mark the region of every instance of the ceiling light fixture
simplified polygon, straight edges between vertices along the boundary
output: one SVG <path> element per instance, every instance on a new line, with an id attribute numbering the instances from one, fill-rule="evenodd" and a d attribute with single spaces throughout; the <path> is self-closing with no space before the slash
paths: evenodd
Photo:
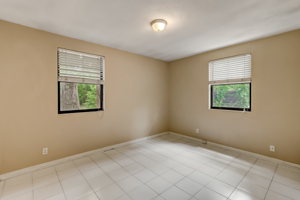
<path id="1" fill-rule="evenodd" d="M 161 32 L 162 31 L 166 28 L 167 24 L 167 21 L 163 19 L 156 19 L 152 21 L 150 22 L 152 23 L 150 23 L 152 27 L 153 30 L 157 32 Z"/>

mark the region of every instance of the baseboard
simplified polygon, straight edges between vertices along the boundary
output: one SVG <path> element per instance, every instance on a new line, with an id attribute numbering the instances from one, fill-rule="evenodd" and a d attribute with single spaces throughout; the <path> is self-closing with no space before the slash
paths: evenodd
<path id="1" fill-rule="evenodd" d="M 185 135 L 178 133 L 169 131 L 170 135 L 171 134 L 185 138 L 191 139 L 195 141 L 204 142 L 208 142 L 206 143 L 217 147 L 225 148 L 224 149 L 236 151 L 242 153 L 262 159 L 274 162 L 281 164 L 289 165 L 290 166 L 300 168 L 300 165 L 298 164 L 293 163 L 285 161 L 275 158 L 271 157 L 256 153 L 243 150 L 237 148 L 231 147 L 224 145 L 208 141 L 201 140 L 201 139 L 190 136 Z"/>
<path id="2" fill-rule="evenodd" d="M 47 162 L 29 167 L 14 171 L 6 173 L 0 175 L 0 181 L 24 174 L 27 173 L 28 173 L 41 169 L 49 167 L 68 161 L 73 160 L 86 156 L 90 155 L 97 152 L 101 152 L 105 151 L 109 149 L 116 148 L 127 145 L 136 143 L 153 138 L 170 133 L 168 132 L 164 132 L 157 134 L 140 138 L 125 142 L 113 145 L 108 146 L 98 149 L 86 152 L 80 153 L 75 155 L 69 156 L 59 159 Z"/>

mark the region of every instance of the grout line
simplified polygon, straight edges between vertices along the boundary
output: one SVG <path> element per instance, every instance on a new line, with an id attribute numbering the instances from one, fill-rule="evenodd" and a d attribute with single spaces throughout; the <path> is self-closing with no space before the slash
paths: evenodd
<path id="1" fill-rule="evenodd" d="M 30 175 L 31 173 L 31 181 L 32 189 L 31 187 L 32 193 L 32 199 L 34 199 L 34 185 L 33 178 L 33 174 L 31 171 Z"/>
<path id="2" fill-rule="evenodd" d="M 186 178 L 186 176 L 169 167 L 164 165 L 166 167 L 170 170 L 174 170 L 177 173 L 183 176 L 182 178 L 177 181 L 177 182 L 173 184 L 166 180 L 161 177 L 162 174 L 158 174 L 150 169 L 146 168 L 143 164 L 133 159 L 129 158 L 132 160 L 134 160 L 134 162 L 136 162 L 141 165 L 146 169 L 150 171 L 156 175 L 154 178 L 152 178 L 144 183 L 144 182 L 141 181 L 141 182 L 152 190 L 153 190 L 149 185 L 148 187 L 148 183 L 152 181 L 153 180 L 158 177 L 161 178 L 167 182 L 170 183 L 170 186 L 166 188 L 166 189 L 159 193 L 155 191 L 154 192 L 160 197 L 164 199 L 164 198 L 160 196 L 163 193 L 172 187 L 176 187 L 181 190 L 185 193 L 186 193 L 186 192 L 176 186 L 176 183 L 180 182 L 182 179 Z M 152 150 L 147 147 L 144 147 L 149 151 L 151 151 L 151 153 L 155 153 L 160 155 L 161 156 L 166 157 L 167 159 L 171 159 L 170 158 L 163 155 L 157 152 L 152 151 Z M 146 157 L 145 153 L 139 151 L 139 153 Z M 156 162 L 157 161 L 150 158 L 148 158 L 154 162 Z M 128 157 L 128 156 L 120 152 L 120 154 L 124 155 Z M 191 195 L 188 194 L 189 193 L 187 193 L 190 197 Z M 139 180 L 138 177 L 137 179 Z"/>
<path id="3" fill-rule="evenodd" d="M 57 170 L 55 166 L 53 166 L 53 167 L 55 171 L 55 173 L 57 177 L 63 192 L 63 194 L 66 200 L 67 200 L 67 197 L 63 186 L 61 181 L 62 181 L 58 174 Z"/>
<path id="4" fill-rule="evenodd" d="M 88 156 L 97 166 L 98 167 L 113 181 L 113 183 L 117 185 L 126 195 L 127 196 L 131 199 L 132 199 L 130 195 L 129 196 L 129 192 L 130 192 L 134 190 L 138 187 L 140 186 L 138 186 L 136 187 L 130 191 L 126 191 L 119 185 L 117 181 L 112 178 L 105 170 L 100 167 L 102 166 L 99 166 L 97 162 Z M 121 169 L 125 170 L 127 173 L 134 177 L 142 183 L 142 184 L 146 186 L 150 189 L 156 194 L 158 194 L 155 197 L 159 196 L 159 194 L 147 185 L 142 181 L 138 179 L 138 178 L 131 174 L 125 169 L 123 169 L 123 166 L 122 166 L 117 162 L 109 155 L 103 154 L 106 156 L 111 160 L 121 167 Z M 129 177 L 126 177 L 120 180 L 118 181 L 121 181 Z M 105 186 L 106 187 L 109 185 Z M 98 199 L 98 194 L 97 197 Z M 112 185 L 111 183 L 110 185 Z"/>
<path id="5" fill-rule="evenodd" d="M 1 200 L 4 194 L 4 189 L 6 185 L 6 181 L 3 181 L 2 190 L 0 192 L 0 200 Z"/>
<path id="6" fill-rule="evenodd" d="M 117 151 L 119 153 L 126 156 L 127 157 L 135 162 L 139 163 L 140 164 L 146 169 L 152 172 L 152 173 L 156 174 L 156 176 L 145 182 L 141 181 L 142 184 L 148 187 L 157 194 L 159 194 L 155 197 L 161 197 L 160 195 L 172 187 L 175 187 L 182 191 L 188 195 L 192 197 L 194 197 L 193 196 L 189 194 L 185 191 L 180 188 L 177 187 L 176 183 L 178 183 L 182 180 L 188 176 L 186 175 L 184 175 L 178 172 L 174 169 L 167 166 L 164 166 L 170 169 L 175 171 L 177 173 L 183 176 L 182 177 L 182 178 L 178 180 L 178 181 L 174 183 L 170 183 L 170 182 L 166 180 L 161 177 L 162 174 L 158 174 L 153 171 L 152 170 L 147 168 L 141 163 L 133 159 L 122 153 Z M 167 182 L 171 184 L 170 187 L 166 188 L 165 190 L 160 193 L 159 193 L 155 191 L 150 187 L 146 184 L 148 183 L 158 177 L 159 177 L 166 181 Z M 159 152 L 154 152 L 150 149 L 147 147 L 145 147 L 147 150 L 152 152 L 153 153 L 157 153 Z M 139 151 L 139 153 L 146 157 L 145 153 Z M 173 161 L 174 160 L 169 157 L 163 156 L 165 157 Z M 155 162 L 156 161 L 150 158 L 149 159 Z M 108 156 L 114 160 L 109 154 Z M 116 162 L 117 161 L 114 161 L 118 164 L 120 164 Z M 124 167 L 120 165 L 122 168 Z M 149 142 L 151 140 L 150 138 Z M 196 170 L 192 169 L 194 170 L 193 172 Z M 192 173 L 191 171 L 190 175 Z M 125 193 L 127 193 L 126 190 Z M 137 179 L 140 181 L 138 178 Z"/>
<path id="7" fill-rule="evenodd" d="M 268 193 L 274 178 L 276 174 L 279 167 L 279 162 L 278 164 L 277 162 L 275 171 L 272 177 L 268 187 L 267 190 L 266 194 L 265 195 L 264 200 L 266 199 Z"/>
<path id="8" fill-rule="evenodd" d="M 172 187 L 173 186 L 177 188 L 192 197 L 191 198 L 191 199 L 195 197 L 203 188 L 206 188 L 221 195 L 225 197 L 225 196 L 215 191 L 211 190 L 212 189 L 205 187 L 211 182 L 209 182 L 206 184 L 200 184 L 203 185 L 203 186 L 196 194 L 192 195 L 191 195 L 177 186 L 176 183 L 178 183 L 185 178 L 190 178 L 187 176 L 189 175 L 196 171 L 198 171 L 206 175 L 215 179 L 215 177 L 219 174 L 217 174 L 214 176 L 212 176 L 208 174 L 202 172 L 198 169 L 191 167 L 182 163 L 178 161 L 173 159 L 173 157 L 167 157 L 173 161 L 178 162 L 186 167 L 190 168 L 194 171 L 186 175 L 184 175 L 176 171 L 175 169 L 171 168 L 169 168 L 184 176 L 182 178 L 174 184 L 167 189 L 165 191 Z M 199 153 L 199 152 L 192 150 L 188 151 L 186 152 L 188 153 Z M 225 168 L 231 164 L 229 162 L 226 167 L 219 172 L 220 174 L 223 170 L 227 169 Z M 173 141 L 181 141 L 181 139 L 179 138 L 175 140 Z M 208 166 L 203 163 L 201 163 L 208 167 L 211 167 L 209 166 Z M 206 157 L 212 160 L 215 160 L 208 157 Z M 194 181 L 195 183 L 199 184 L 201 183 L 199 183 Z M 189 144 L 189 143 L 190 142 L 186 143 Z M 200 147 L 203 148 L 205 147 Z M 191 181 L 193 181 L 192 179 Z"/>
<path id="9" fill-rule="evenodd" d="M 74 161 L 77 159 L 73 160 L 72 161 L 72 162 L 76 168 L 79 172 L 80 174 L 89 186 L 90 188 L 93 192 L 98 200 L 100 200 L 100 198 L 97 194 L 95 190 L 91 185 L 88 180 L 84 175 L 80 169 L 76 164 Z M 100 168 L 97 164 L 97 163 L 94 162 L 94 160 L 92 160 L 89 156 L 85 156 L 81 158 L 87 157 L 85 158 L 87 158 L 93 162 L 98 168 Z M 103 169 L 100 169 L 100 171 L 101 170 Z M 78 159 L 80 159 L 79 157 Z M 89 194 L 88 192 L 87 194 Z"/>
<path id="10" fill-rule="evenodd" d="M 228 200 L 232 194 L 233 194 L 235 190 L 237 190 L 239 186 L 245 178 L 254 167 L 255 166 L 259 159 L 260 158 L 256 158 L 255 162 L 253 164 L 249 169 L 247 172 L 239 182 L 236 186 L 233 192 L 229 195 Z"/>
<path id="11" fill-rule="evenodd" d="M 215 192 L 223 196 L 227 199 L 230 199 L 230 197 L 234 192 L 234 191 L 238 189 L 238 187 L 240 184 L 248 174 L 255 165 L 258 160 L 259 159 L 255 158 L 256 159 L 255 161 L 248 170 L 238 183 L 236 186 L 234 186 L 230 184 L 223 182 L 223 181 L 216 178 L 219 181 L 230 186 L 234 188 L 232 192 L 227 196 L 229 197 L 227 197 L 222 194 L 211 189 L 206 187 L 207 185 L 205 187 L 210 190 Z M 233 161 L 221 172 L 223 172 L 235 161 Z"/>

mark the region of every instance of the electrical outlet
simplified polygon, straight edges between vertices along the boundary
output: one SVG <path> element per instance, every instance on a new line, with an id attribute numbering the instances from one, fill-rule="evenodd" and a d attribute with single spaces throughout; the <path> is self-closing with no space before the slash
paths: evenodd
<path id="1" fill-rule="evenodd" d="M 269 149 L 271 152 L 275 152 L 275 146 L 274 145 L 270 145 L 269 148 Z"/>
<path id="2" fill-rule="evenodd" d="M 198 128 L 196 128 L 195 131 L 195 133 L 199 134 L 200 133 L 200 129 Z"/>
<path id="3" fill-rule="evenodd" d="M 49 148 L 45 147 L 43 148 L 42 149 L 42 155 L 47 155 L 48 153 L 48 149 Z"/>

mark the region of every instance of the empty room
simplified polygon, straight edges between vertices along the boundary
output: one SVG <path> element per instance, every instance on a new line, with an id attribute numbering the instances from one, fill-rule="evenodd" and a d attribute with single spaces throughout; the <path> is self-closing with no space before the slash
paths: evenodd
<path id="1" fill-rule="evenodd" d="M 84 0 L 0 0 L 0 150 L 0 200 L 300 200 L 300 106 L 300 14 L 300 0 Z"/>

